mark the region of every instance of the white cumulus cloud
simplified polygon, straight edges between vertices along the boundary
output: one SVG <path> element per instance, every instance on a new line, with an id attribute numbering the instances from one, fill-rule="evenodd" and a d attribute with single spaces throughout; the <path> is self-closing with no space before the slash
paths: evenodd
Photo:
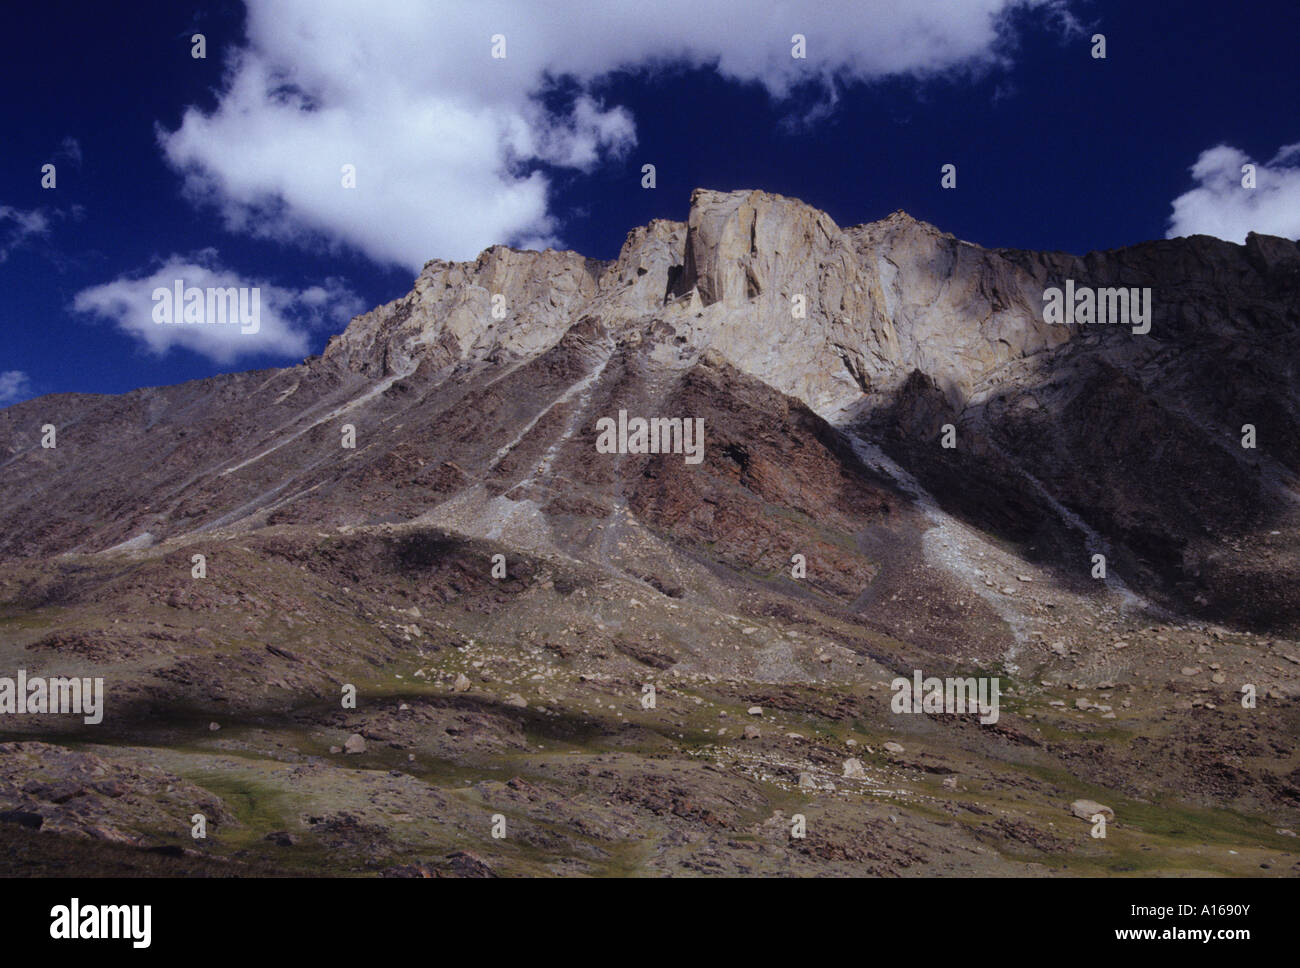
<path id="1" fill-rule="evenodd" d="M 521 3 L 514 0 L 367 0 L 248 0 L 247 41 L 231 54 L 215 110 L 188 109 L 177 129 L 158 131 L 165 157 L 183 175 L 191 198 L 216 203 L 228 229 L 267 237 L 348 245 L 377 261 L 418 269 L 429 257 L 468 259 L 490 244 L 509 241 L 554 242 L 560 226 L 549 207 L 545 165 L 584 171 L 611 159 L 625 159 L 636 143 L 635 121 L 625 108 L 599 100 L 592 83 L 616 70 L 686 65 L 711 67 L 732 81 L 760 83 L 777 99 L 806 83 L 819 84 L 831 99 L 832 83 L 901 74 L 922 75 L 995 63 L 1004 55 L 1011 10 L 1038 6 L 1054 13 L 1067 28 L 1072 24 L 1062 0 L 825 0 L 812 4 L 773 0 L 656 0 L 652 3 L 567 0 Z M 806 36 L 807 59 L 791 57 L 792 35 Z M 356 188 L 341 187 L 343 165 L 356 166 Z M 493 35 L 505 36 L 506 58 L 491 57 Z M 555 98 L 559 78 L 572 83 L 566 96 Z M 727 118 L 717 118 L 717 136 L 725 138 Z"/>
<path id="2" fill-rule="evenodd" d="M 175 347 L 183 347 L 223 365 L 244 357 L 259 355 L 305 356 L 310 346 L 309 332 L 318 328 L 336 330 L 364 308 L 362 302 L 342 281 L 333 278 L 303 289 L 291 289 L 243 277 L 221 265 L 214 250 L 207 249 L 192 256 L 171 255 L 146 274 L 128 275 L 80 291 L 73 300 L 74 311 L 109 319 L 153 354 L 161 357 Z M 196 323 L 155 321 L 155 307 L 163 303 L 153 297 L 157 289 L 173 290 L 178 279 L 184 289 L 221 289 L 247 289 L 250 295 L 245 305 L 252 309 L 251 290 L 257 288 L 257 327 L 207 321 Z M 182 307 L 175 307 L 175 318 L 181 320 Z"/>
<path id="3" fill-rule="evenodd" d="M 1243 244 L 1248 231 L 1300 240 L 1300 142 L 1281 148 L 1269 162 L 1257 163 L 1241 150 L 1225 145 L 1219 145 L 1202 152 L 1190 170 L 1197 186 L 1174 200 L 1167 238 L 1204 234 Z M 1255 188 L 1245 188 L 1242 167 L 1248 164 L 1255 164 Z"/>

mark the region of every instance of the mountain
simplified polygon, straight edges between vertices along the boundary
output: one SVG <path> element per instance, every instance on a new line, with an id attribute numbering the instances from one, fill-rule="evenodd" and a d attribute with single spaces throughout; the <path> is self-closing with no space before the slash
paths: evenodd
<path id="1" fill-rule="evenodd" d="M 1197 236 L 1078 256 L 977 247 L 903 214 L 848 229 L 800 201 L 762 192 L 695 191 L 686 223 L 659 220 L 631 231 L 616 261 L 493 246 L 472 263 L 427 262 L 409 295 L 360 316 L 303 364 L 106 396 L 49 395 L 0 411 L 0 671 L 106 677 L 104 723 L 12 715 L 0 751 L 0 808 L 40 829 L 0 823 L 18 858 L 59 837 L 81 864 L 119 871 L 141 846 L 183 845 L 174 864 L 341 873 L 1069 873 L 1300 870 L 1288 832 L 1300 821 L 1300 763 L 1296 749 L 1300 619 L 1300 245 L 1255 234 L 1242 246 Z M 892 681 L 923 676 L 998 678 L 1003 700 L 998 719 L 892 710 Z M 1049 322 L 1050 290 L 1095 292 L 1124 322 Z M 1116 817 L 1104 840 L 1069 811 L 1080 797 L 1108 803 Z M 665 453 L 636 452 L 636 420 L 666 420 Z M 193 840 L 188 817 L 207 802 L 210 837 Z M 791 814 L 806 817 L 807 837 L 790 837 Z M 329 752 L 355 735 L 365 753 Z M 497 813 L 511 832 L 489 835 Z"/>

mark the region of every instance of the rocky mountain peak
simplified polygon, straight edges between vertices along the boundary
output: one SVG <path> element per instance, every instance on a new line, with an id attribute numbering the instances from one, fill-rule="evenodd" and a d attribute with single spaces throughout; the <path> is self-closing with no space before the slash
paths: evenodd
<path id="1" fill-rule="evenodd" d="M 692 192 L 686 223 L 659 219 L 630 231 L 616 260 L 607 263 L 567 251 L 534 252 L 493 245 L 472 262 L 430 261 L 407 296 L 357 318 L 325 351 L 327 360 L 368 375 L 400 375 L 422 365 L 436 370 L 473 359 L 531 357 L 555 345 L 578 319 L 593 317 L 610 333 L 656 321 L 670 329 L 681 361 L 711 348 L 732 364 L 829 416 L 857 411 L 919 369 L 933 379 L 954 406 L 979 401 L 1001 382 L 1034 380 L 1055 352 L 1073 339 L 1100 344 L 1135 364 L 1200 310 L 1182 306 L 1191 289 L 1155 301 L 1156 333 L 1144 344 L 1111 329 L 1048 324 L 1043 317 L 1044 291 L 1067 280 L 1101 286 L 1148 286 L 1155 276 L 1195 274 L 1208 263 L 1209 277 L 1245 273 L 1293 282 L 1300 270 L 1300 252 L 1294 242 L 1251 234 L 1245 247 L 1203 238 L 1151 244 L 1085 256 L 984 249 L 898 211 L 880 220 L 843 229 L 826 213 L 795 199 L 757 190 L 719 191 L 701 188 Z"/>

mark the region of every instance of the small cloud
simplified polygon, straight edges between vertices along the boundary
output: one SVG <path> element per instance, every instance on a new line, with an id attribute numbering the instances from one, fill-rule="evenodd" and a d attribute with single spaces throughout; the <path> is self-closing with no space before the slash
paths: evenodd
<path id="1" fill-rule="evenodd" d="M 1204 234 L 1243 244 L 1249 231 L 1292 239 L 1300 238 L 1300 146 L 1299 142 L 1281 147 L 1269 162 L 1255 165 L 1255 188 L 1244 187 L 1242 166 L 1252 162 L 1240 149 L 1221 144 L 1203 151 L 1190 169 L 1197 186 L 1173 200 L 1167 238 L 1197 234 Z"/>
<path id="2" fill-rule="evenodd" d="M 18 370 L 0 371 L 0 405 L 8 405 L 25 399 L 33 394 L 33 385 L 27 374 Z"/>
<path id="3" fill-rule="evenodd" d="M 65 159 L 71 162 L 75 167 L 80 168 L 83 158 L 82 148 L 78 140 L 71 136 L 66 136 L 52 155 L 57 159 Z"/>
<path id="4" fill-rule="evenodd" d="M 12 251 L 20 247 L 32 238 L 42 236 L 48 233 L 50 224 L 50 217 L 40 209 L 26 211 L 0 204 L 0 263 L 4 262 Z"/>
<path id="5" fill-rule="evenodd" d="M 311 331 L 319 329 L 337 330 L 365 307 L 362 301 L 342 280 L 332 277 L 304 289 L 292 289 L 245 278 L 220 264 L 216 250 L 206 249 L 190 256 L 172 255 L 151 271 L 122 277 L 78 292 L 72 304 L 73 311 L 112 320 L 117 328 L 139 342 L 148 352 L 160 357 L 180 346 L 225 366 L 242 357 L 269 355 L 301 358 L 309 350 Z M 198 288 L 207 296 L 208 290 L 242 290 L 245 308 L 257 307 L 257 329 L 232 322 L 156 322 L 154 310 L 170 297 L 154 298 L 161 289 L 173 293 L 178 279 L 183 290 Z"/>

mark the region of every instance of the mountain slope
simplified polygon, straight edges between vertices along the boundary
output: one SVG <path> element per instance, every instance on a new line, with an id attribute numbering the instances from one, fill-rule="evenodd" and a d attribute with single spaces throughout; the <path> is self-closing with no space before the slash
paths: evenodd
<path id="1" fill-rule="evenodd" d="M 31 739 L 88 743 L 118 771 L 156 765 L 219 797 L 229 833 L 197 849 L 300 869 L 375 870 L 416 852 L 438 871 L 566 872 L 1097 873 L 1130 864 L 1236 874 L 1292 856 L 1281 828 L 1300 821 L 1300 766 L 1294 746 L 1300 588 L 1298 397 L 1300 248 L 1255 235 L 1242 247 L 1199 236 L 1077 256 L 979 248 L 901 214 L 847 230 L 802 202 L 764 193 L 699 191 L 685 223 L 658 221 L 632 231 L 616 261 L 492 247 L 471 263 L 428 262 L 409 295 L 361 316 L 304 364 L 104 397 L 60 394 L 0 410 L 0 651 L 5 667 L 110 675 L 111 716 L 84 730 L 18 716 L 0 753 L 0 800 L 59 831 L 145 843 L 186 835 L 176 810 L 20 782 L 30 758 L 82 774 Z M 1005 694 L 999 722 L 890 713 L 888 683 L 919 668 L 933 675 L 1000 675 Z M 1065 285 L 1151 288 L 1150 331 L 1044 322 L 1043 290 Z M 626 416 L 703 421 L 703 453 L 603 453 L 599 420 Z M 1111 842 L 1095 843 L 1064 808 L 1084 794 L 1111 802 L 1121 817 Z M 274 820 L 313 847 L 290 859 L 239 804 L 269 792 L 280 806 Z M 523 842 L 486 840 L 484 817 L 499 809 L 522 823 Z M 781 816 L 807 813 L 811 840 L 791 842 Z M 328 752 L 355 731 L 369 743 L 359 759 Z M 354 710 L 338 705 L 344 682 L 365 697 Z M 1244 683 L 1259 692 L 1258 709 L 1239 706 Z M 41 447 L 42 425 L 56 425 L 57 447 Z M 190 576 L 194 554 L 205 555 L 208 578 Z M 1242 424 L 1254 425 L 1258 447 L 1242 448 Z M 387 777 L 374 797 L 360 774 Z"/>

